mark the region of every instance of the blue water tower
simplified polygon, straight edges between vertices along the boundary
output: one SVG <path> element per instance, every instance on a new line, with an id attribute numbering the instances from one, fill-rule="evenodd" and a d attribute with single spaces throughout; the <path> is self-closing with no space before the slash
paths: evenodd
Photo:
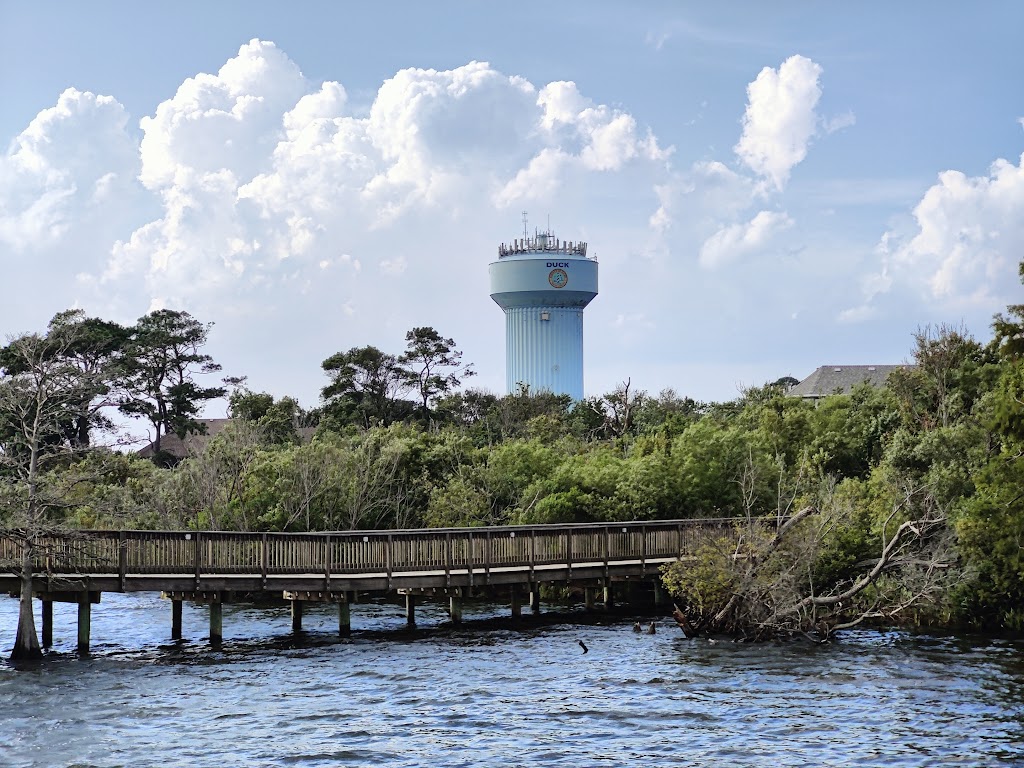
<path id="1" fill-rule="evenodd" d="M 520 385 L 527 385 L 531 394 L 543 391 L 570 395 L 575 401 L 583 398 L 583 309 L 598 295 L 598 262 L 586 256 L 587 244 L 583 242 L 560 241 L 549 230 L 499 245 L 498 260 L 489 265 L 491 297 L 504 311 L 506 316 L 506 386 L 509 393 L 518 392 Z"/>

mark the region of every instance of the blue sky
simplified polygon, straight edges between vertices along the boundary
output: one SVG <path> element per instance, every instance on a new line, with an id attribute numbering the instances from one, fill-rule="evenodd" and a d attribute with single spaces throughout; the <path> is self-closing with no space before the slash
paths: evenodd
<path id="1" fill-rule="evenodd" d="M 231 375 L 248 375 L 251 388 L 295 396 L 311 407 L 325 382 L 319 363 L 334 352 L 369 343 L 399 353 L 407 328 L 427 324 L 454 338 L 480 373 L 474 384 L 500 393 L 504 384 L 503 316 L 487 295 L 487 266 L 500 242 L 518 235 L 523 210 L 565 239 L 586 240 L 601 264 L 601 295 L 585 312 L 585 390 L 598 395 L 626 379 L 653 393 L 667 387 L 701 399 L 731 400 L 740 388 L 791 375 L 801 378 L 821 364 L 894 363 L 906 358 L 917 327 L 949 322 L 987 340 L 991 315 L 1022 296 L 1015 270 L 1024 250 L 1024 142 L 1020 3 L 733 3 L 394 3 L 70 3 L 0 1 L 0 258 L 8 287 L 0 311 L 0 332 L 40 330 L 52 315 L 70 306 L 125 323 L 164 305 L 214 323 L 209 350 Z"/>

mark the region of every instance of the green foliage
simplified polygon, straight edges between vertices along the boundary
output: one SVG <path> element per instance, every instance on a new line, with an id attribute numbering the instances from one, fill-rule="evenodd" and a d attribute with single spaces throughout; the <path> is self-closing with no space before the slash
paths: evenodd
<path id="1" fill-rule="evenodd" d="M 970 622 L 984 628 L 1020 631 L 1024 628 L 1024 459 L 1017 454 L 1001 456 L 988 464 L 978 478 L 978 492 L 968 501 L 964 514 L 956 521 L 962 555 L 969 566 L 969 578 L 958 592 L 965 616 Z"/>
<path id="2" fill-rule="evenodd" d="M 322 367 L 332 380 L 322 391 L 325 415 L 336 430 L 346 424 L 354 423 L 366 428 L 378 425 L 386 426 L 407 416 L 411 409 L 400 397 L 409 390 L 410 371 L 393 355 L 385 353 L 373 346 L 353 348 L 343 353 L 337 353 L 323 361 Z"/>
<path id="3" fill-rule="evenodd" d="M 175 433 L 180 439 L 191 433 L 201 433 L 204 425 L 196 418 L 205 402 L 224 396 L 227 390 L 222 387 L 204 387 L 197 382 L 196 376 L 220 371 L 221 366 L 201 350 L 207 341 L 210 325 L 204 325 L 185 312 L 164 309 L 155 311 L 139 319 L 124 345 L 116 383 L 123 393 L 119 403 L 121 413 L 130 417 L 144 419 L 155 428 L 154 450 L 160 452 L 161 435 Z"/>
<path id="4" fill-rule="evenodd" d="M 108 425 L 115 392 L 122 413 L 147 420 L 159 435 L 197 431 L 200 406 L 225 390 L 199 384 L 200 376 L 220 369 L 203 350 L 210 329 L 183 312 L 155 311 L 128 329 L 72 311 L 55 316 L 45 335 L 29 335 L 0 350 L 0 496 L 3 510 L 27 508 L 29 487 L 12 481 L 35 450 L 37 487 L 51 520 L 79 526 L 142 526 L 294 531 L 741 516 L 746 522 L 739 552 L 711 539 L 689 566 L 668 569 L 664 577 L 672 592 L 702 615 L 723 610 L 739 590 L 752 597 L 745 614 L 754 622 L 776 621 L 782 594 L 802 605 L 795 627 L 840 620 L 854 610 L 892 617 L 927 593 L 933 607 L 980 626 L 1012 628 L 1024 624 L 1024 493 L 1024 348 L 1020 305 L 994 319 L 995 340 L 983 347 L 960 328 L 926 328 L 914 334 L 913 366 L 893 373 L 887 389 L 863 385 L 813 403 L 787 396 L 789 377 L 748 389 L 730 403 L 701 403 L 668 389 L 653 397 L 625 381 L 611 393 L 574 402 L 567 396 L 525 389 L 506 396 L 458 388 L 472 371 L 453 341 L 429 327 L 412 328 L 400 356 L 366 345 L 333 355 L 322 363 L 328 378 L 320 411 L 308 413 L 293 399 L 247 390 L 237 378 L 229 401 L 233 424 L 208 441 L 204 451 L 167 472 L 122 454 L 73 455 Z M 926 521 L 917 542 L 938 542 L 955 529 L 957 562 L 948 571 L 960 584 L 945 604 L 922 586 L 918 571 L 930 564 L 920 553 L 878 575 L 841 608 L 800 602 L 810 595 L 839 594 L 863 577 L 901 522 Z M 36 362 L 61 375 L 67 384 L 30 446 L 20 436 L 18 403 L 28 403 Z M 801 509 L 820 510 L 774 544 L 770 527 Z M 17 357 L 26 350 L 40 351 L 34 363 Z"/>
<path id="5" fill-rule="evenodd" d="M 265 393 L 254 393 L 247 390 L 236 390 L 229 398 L 229 416 L 250 423 L 256 427 L 264 441 L 269 444 L 297 443 L 300 439 L 299 429 L 316 421 L 308 413 L 303 410 L 294 398 L 284 397 L 275 401 L 272 395 Z"/>
<path id="6" fill-rule="evenodd" d="M 458 387 L 462 379 L 475 375 L 471 365 L 462 363 L 462 352 L 458 350 L 453 339 L 442 337 L 433 327 L 416 327 L 406 333 L 407 350 L 398 360 L 406 369 L 406 380 L 419 397 L 422 417 L 429 420 L 431 403 Z"/>

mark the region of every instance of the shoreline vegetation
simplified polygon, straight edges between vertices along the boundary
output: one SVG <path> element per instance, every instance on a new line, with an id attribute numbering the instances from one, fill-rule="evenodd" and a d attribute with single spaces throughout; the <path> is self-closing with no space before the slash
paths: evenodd
<path id="1" fill-rule="evenodd" d="M 1013 305 L 993 320 L 994 339 L 983 346 L 961 327 L 923 327 L 914 332 L 910 366 L 893 371 L 885 387 L 862 386 L 812 402 L 786 395 L 790 378 L 748 389 L 730 403 L 702 403 L 668 390 L 652 396 L 627 380 L 613 392 L 573 403 L 568 397 L 526 389 L 501 397 L 462 385 L 473 373 L 454 342 L 427 326 L 408 331 L 405 351 L 396 355 L 368 346 L 334 354 L 321 364 L 327 380 L 316 409 L 249 389 L 244 378 L 215 379 L 221 368 L 202 350 L 211 329 L 183 312 L 160 309 L 127 328 L 71 310 L 57 315 L 44 332 L 12 338 L 0 353 L 0 528 L 21 538 L 21 559 L 0 565 L 22 576 L 22 607 L 14 656 L 31 657 L 40 651 L 31 610 L 31 562 L 45 532 L 83 528 L 128 528 L 248 531 L 309 531 L 738 517 L 737 537 L 706 541 L 695 562 L 668 567 L 662 577 L 688 635 L 721 634 L 751 641 L 788 636 L 825 640 L 841 629 L 866 623 L 1021 631 L 1024 623 L 1024 305 Z M 202 404 L 227 396 L 231 420 L 184 459 L 167 450 L 169 434 L 182 446 L 206 431 Z M 126 450 L 115 427 L 117 414 L 142 421 L 155 438 L 148 459 Z"/>

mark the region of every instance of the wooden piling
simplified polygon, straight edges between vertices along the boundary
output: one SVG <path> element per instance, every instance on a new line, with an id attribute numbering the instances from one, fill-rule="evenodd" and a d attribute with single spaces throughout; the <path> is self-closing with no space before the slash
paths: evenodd
<path id="1" fill-rule="evenodd" d="M 584 588 L 584 596 L 585 610 L 589 611 L 593 611 L 595 606 L 595 588 L 588 586 Z"/>
<path id="2" fill-rule="evenodd" d="M 521 618 L 521 602 L 519 593 L 516 584 L 512 584 L 509 589 L 510 589 L 511 615 L 514 620 Z"/>
<path id="3" fill-rule="evenodd" d="M 172 611 L 171 640 L 180 640 L 182 637 L 182 609 L 183 601 L 179 599 L 171 599 Z"/>
<path id="4" fill-rule="evenodd" d="M 665 591 L 661 584 L 660 579 L 656 579 L 653 583 L 653 597 L 654 605 L 658 607 L 665 605 Z"/>
<path id="5" fill-rule="evenodd" d="M 302 631 L 303 601 L 294 598 L 291 602 L 291 625 L 292 631 L 297 633 Z"/>
<path id="6" fill-rule="evenodd" d="M 449 614 L 453 624 L 461 624 L 462 620 L 462 598 L 461 593 L 453 592 L 449 597 Z"/>
<path id="7" fill-rule="evenodd" d="M 406 594 L 406 622 L 409 627 L 415 627 L 415 597 L 411 591 Z"/>
<path id="8" fill-rule="evenodd" d="M 541 609 L 540 600 L 540 586 L 536 583 L 530 584 L 529 600 L 532 613 L 536 615 L 540 613 Z"/>
<path id="9" fill-rule="evenodd" d="M 603 588 L 603 602 L 605 609 L 611 610 L 614 605 L 614 596 L 612 586 L 610 582 L 606 582 Z"/>
<path id="10" fill-rule="evenodd" d="M 52 647 L 53 627 L 53 600 L 42 599 L 42 648 L 48 648 Z"/>
<path id="11" fill-rule="evenodd" d="M 338 611 L 339 623 L 338 628 L 339 636 L 348 636 L 351 632 L 351 625 L 350 604 L 346 595 L 346 598 L 338 602 Z"/>
<path id="12" fill-rule="evenodd" d="M 223 621 L 223 604 L 220 599 L 216 599 L 210 602 L 210 629 L 209 642 L 212 644 L 221 644 L 223 637 L 223 633 L 222 629 Z"/>
<path id="13" fill-rule="evenodd" d="M 90 648 L 91 614 L 91 597 L 89 591 L 84 591 L 80 593 L 78 605 L 78 629 L 77 648 L 80 655 L 88 655 Z"/>

